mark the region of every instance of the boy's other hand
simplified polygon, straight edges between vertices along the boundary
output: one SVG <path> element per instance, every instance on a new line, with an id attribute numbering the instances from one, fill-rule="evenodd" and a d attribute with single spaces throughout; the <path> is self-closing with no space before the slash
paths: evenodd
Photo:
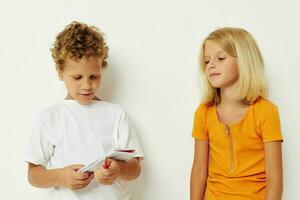
<path id="1" fill-rule="evenodd" d="M 119 177 L 121 170 L 120 166 L 119 166 L 118 162 L 112 159 L 107 159 L 100 168 L 96 169 L 94 173 L 95 175 L 96 181 L 100 184 L 106 185 L 110 185 L 114 183 L 117 178 Z"/>
<path id="2" fill-rule="evenodd" d="M 60 185 L 61 185 L 68 188 L 72 190 L 80 189 L 86 187 L 94 177 L 94 174 L 92 173 L 82 173 L 76 172 L 81 168 L 85 166 L 83 165 L 70 165 L 59 169 L 60 172 L 58 177 Z"/>

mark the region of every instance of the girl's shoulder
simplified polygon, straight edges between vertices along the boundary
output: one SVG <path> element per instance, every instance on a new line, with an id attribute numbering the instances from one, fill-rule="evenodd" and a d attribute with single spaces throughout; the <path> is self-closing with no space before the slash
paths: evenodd
<path id="1" fill-rule="evenodd" d="M 203 119 L 209 118 L 213 116 L 214 114 L 214 106 L 216 105 L 212 104 L 201 102 L 198 106 L 195 112 L 195 116 L 197 116 Z"/>
<path id="2" fill-rule="evenodd" d="M 253 106 L 256 111 L 260 111 L 263 112 L 267 110 L 270 110 L 277 109 L 277 105 L 270 100 L 265 98 L 259 97 L 253 104 Z"/>
<path id="3" fill-rule="evenodd" d="M 255 120 L 261 121 L 265 121 L 267 119 L 271 119 L 276 118 L 280 115 L 279 114 L 277 105 L 270 100 L 269 99 L 261 98 L 261 97 L 255 101 L 253 105 L 253 115 Z"/>
<path id="4" fill-rule="evenodd" d="M 197 108 L 196 111 L 196 113 L 201 113 L 206 114 L 208 110 L 212 108 L 214 106 L 207 103 L 201 102 L 200 103 Z"/>

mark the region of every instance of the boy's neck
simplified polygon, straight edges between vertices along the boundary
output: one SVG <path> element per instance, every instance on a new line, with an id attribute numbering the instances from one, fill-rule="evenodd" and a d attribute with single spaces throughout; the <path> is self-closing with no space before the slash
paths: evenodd
<path id="1" fill-rule="evenodd" d="M 68 94 L 65 98 L 65 100 L 75 100 L 73 97 Z M 98 101 L 102 101 L 102 99 L 101 99 L 96 96 L 93 98 L 93 100 Z"/>

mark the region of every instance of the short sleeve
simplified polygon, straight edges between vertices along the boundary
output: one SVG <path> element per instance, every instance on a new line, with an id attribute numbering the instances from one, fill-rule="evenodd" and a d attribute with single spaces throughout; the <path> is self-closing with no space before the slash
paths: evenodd
<path id="1" fill-rule="evenodd" d="M 206 127 L 206 122 L 207 106 L 204 104 L 200 104 L 196 111 L 195 110 L 194 117 L 194 122 L 193 126 L 192 135 L 193 137 L 199 140 L 203 140 L 208 141 L 209 139 Z"/>
<path id="2" fill-rule="evenodd" d="M 276 106 L 272 104 L 264 108 L 262 112 L 261 111 L 260 129 L 260 133 L 263 140 L 263 142 L 279 141 L 283 141 L 283 139 L 281 131 L 280 119 L 278 110 L 277 106 Z"/>
<path id="3" fill-rule="evenodd" d="M 31 163 L 37 165 L 41 165 L 45 167 L 46 168 L 48 163 L 50 159 L 54 148 L 51 144 L 48 139 L 49 123 L 49 118 L 46 114 L 41 113 L 38 118 L 32 129 L 28 144 L 25 150 L 25 154 L 24 158 L 25 162 Z"/>
<path id="4" fill-rule="evenodd" d="M 119 121 L 116 135 L 115 135 L 117 142 L 117 144 L 118 148 L 123 149 L 131 149 L 135 150 L 137 156 L 136 157 L 144 158 L 145 157 L 141 146 L 137 136 L 136 132 L 134 128 L 130 122 L 128 116 L 126 112 L 122 111 Z"/>

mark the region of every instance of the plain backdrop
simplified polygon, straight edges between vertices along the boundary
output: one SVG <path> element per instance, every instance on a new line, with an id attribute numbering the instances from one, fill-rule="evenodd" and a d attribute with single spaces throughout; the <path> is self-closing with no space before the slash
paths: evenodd
<path id="1" fill-rule="evenodd" d="M 296 0 L 275 1 L 271 0 L 231 1 L 169 0 L 93 0 L 77 1 L 73 0 L 41 1 L 11 1 L 0 2 L 0 84 L 1 88 L 0 121 L 1 130 L 0 150 L 0 189 L 1 199 L 23 199 L 40 200 L 47 196 L 48 189 L 36 189 L 27 183 L 27 166 L 23 161 L 23 153 L 33 124 L 41 110 L 64 98 L 66 93 L 63 82 L 58 80 L 51 55 L 49 50 L 57 33 L 63 30 L 65 26 L 75 20 L 99 27 L 106 35 L 106 39 L 110 49 L 108 62 L 109 66 L 104 75 L 104 79 L 99 94 L 105 100 L 120 104 L 128 113 L 137 131 L 147 157 L 143 162 L 143 172 L 139 179 L 130 183 L 133 200 L 189 200 L 189 179 L 193 156 L 194 141 L 191 135 L 193 114 L 200 101 L 201 91 L 198 64 L 199 46 L 206 35 L 217 28 L 227 26 L 246 28 L 256 38 L 265 58 L 267 76 L 270 88 L 270 99 L 279 107 L 284 137 L 283 149 L 284 171 L 284 200 L 300 200 L 299 179 L 300 159 L 300 123 L 299 119 L 300 109 L 299 81 L 300 33 L 299 21 L 300 17 L 300 3 Z"/>

